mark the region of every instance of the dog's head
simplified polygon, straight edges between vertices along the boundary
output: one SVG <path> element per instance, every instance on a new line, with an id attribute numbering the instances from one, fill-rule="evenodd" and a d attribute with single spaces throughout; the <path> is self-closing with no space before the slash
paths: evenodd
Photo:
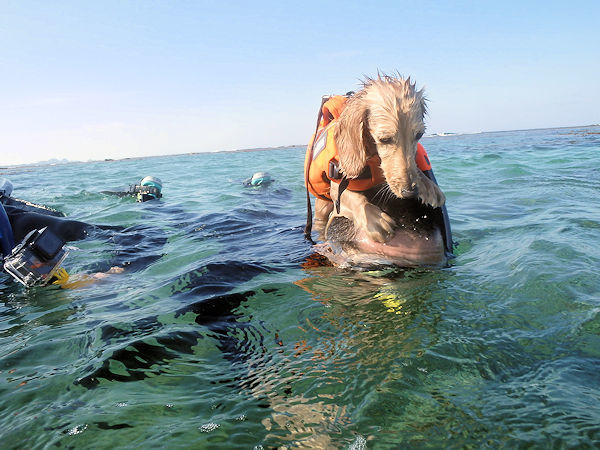
<path id="1" fill-rule="evenodd" d="M 381 75 L 376 79 L 367 79 L 360 91 L 350 98 L 346 107 L 340 117 L 335 137 L 340 159 L 340 166 L 347 178 L 357 178 L 365 168 L 368 158 L 377 154 L 381 160 L 381 167 L 390 189 L 399 198 L 418 198 L 424 203 L 437 207 L 444 203 L 445 197 L 438 187 L 422 174 L 416 163 L 417 143 L 425 131 L 424 117 L 426 113 L 426 101 L 423 90 L 417 90 L 415 84 L 409 79 Z"/>

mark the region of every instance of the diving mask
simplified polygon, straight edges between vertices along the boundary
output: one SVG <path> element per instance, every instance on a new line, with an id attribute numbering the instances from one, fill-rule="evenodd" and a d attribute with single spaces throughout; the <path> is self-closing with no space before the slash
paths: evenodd
<path id="1" fill-rule="evenodd" d="M 162 192 L 162 181 L 158 178 L 151 176 L 147 176 L 141 180 L 140 184 L 132 185 L 130 187 L 130 192 L 136 195 L 137 202 L 144 202 L 149 200 L 158 199 L 162 197 L 161 190 Z"/>
<path id="2" fill-rule="evenodd" d="M 36 285 L 45 285 L 50 282 L 69 252 L 63 248 L 66 241 L 63 240 L 46 227 L 38 230 L 34 230 L 27 234 L 21 243 L 16 246 L 8 256 L 4 258 L 4 269 L 19 282 L 28 287 Z"/>

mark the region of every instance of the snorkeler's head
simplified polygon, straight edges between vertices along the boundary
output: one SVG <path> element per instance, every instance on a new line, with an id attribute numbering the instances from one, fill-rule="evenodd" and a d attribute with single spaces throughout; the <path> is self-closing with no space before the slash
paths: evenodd
<path id="1" fill-rule="evenodd" d="M 250 181 L 250 184 L 254 186 L 258 186 L 262 185 L 267 184 L 273 181 L 273 180 L 270 175 L 266 172 L 256 172 L 252 177 Z"/>
<path id="2" fill-rule="evenodd" d="M 147 176 L 141 180 L 139 189 L 137 191 L 137 202 L 144 202 L 150 200 L 157 199 L 162 197 L 161 190 L 162 192 L 162 182 L 159 178 L 151 176 Z"/>

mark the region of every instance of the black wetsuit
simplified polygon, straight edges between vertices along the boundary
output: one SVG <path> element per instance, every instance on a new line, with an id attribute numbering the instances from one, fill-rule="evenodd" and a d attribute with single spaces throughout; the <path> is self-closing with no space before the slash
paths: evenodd
<path id="1" fill-rule="evenodd" d="M 94 225 L 79 221 L 66 218 L 63 213 L 24 201 L 2 196 L 0 200 L 7 214 L 12 230 L 15 244 L 19 244 L 30 231 L 46 227 L 66 242 L 80 240 L 89 237 L 97 239 L 110 241 L 113 247 L 110 259 L 97 261 L 86 266 L 83 270 L 101 272 L 106 271 L 114 266 L 126 267 L 131 271 L 143 269 L 156 260 L 160 258 L 162 248 L 167 239 L 165 233 L 155 227 L 147 225 L 137 225 L 129 227 L 98 225 Z"/>
<path id="2" fill-rule="evenodd" d="M 20 200 L 9 197 L 3 197 L 2 202 L 12 228 L 15 243 L 19 243 L 30 231 L 47 227 L 58 236 L 65 241 L 71 241 L 80 240 L 86 237 L 89 231 L 93 226 L 82 222 L 65 218 L 62 213 L 50 209 L 46 209 Z"/>

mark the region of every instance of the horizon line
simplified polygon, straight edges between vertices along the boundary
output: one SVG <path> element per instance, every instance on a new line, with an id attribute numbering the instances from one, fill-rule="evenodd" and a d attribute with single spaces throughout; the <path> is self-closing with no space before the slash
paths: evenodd
<path id="1" fill-rule="evenodd" d="M 288 144 L 288 145 L 246 148 L 229 150 L 213 150 L 179 153 L 174 153 L 158 155 L 136 156 L 117 158 L 109 158 L 93 160 L 70 160 L 66 158 L 59 159 L 57 158 L 41 161 L 28 163 L 15 164 L 4 166 L 0 166 L 0 170 L 4 170 L 12 168 L 45 166 L 50 165 L 77 163 L 108 162 L 163 157 L 192 155 L 210 153 L 226 153 L 249 152 L 282 149 L 300 147 L 305 147 L 309 144 Z M 499 133 L 558 129 L 581 128 L 599 127 L 600 124 L 589 124 L 587 125 L 582 125 L 530 128 L 506 130 L 483 131 L 466 133 L 454 132 L 447 132 L 428 134 L 422 138 L 431 138 L 461 136 L 465 136 L 492 133 Z"/>

